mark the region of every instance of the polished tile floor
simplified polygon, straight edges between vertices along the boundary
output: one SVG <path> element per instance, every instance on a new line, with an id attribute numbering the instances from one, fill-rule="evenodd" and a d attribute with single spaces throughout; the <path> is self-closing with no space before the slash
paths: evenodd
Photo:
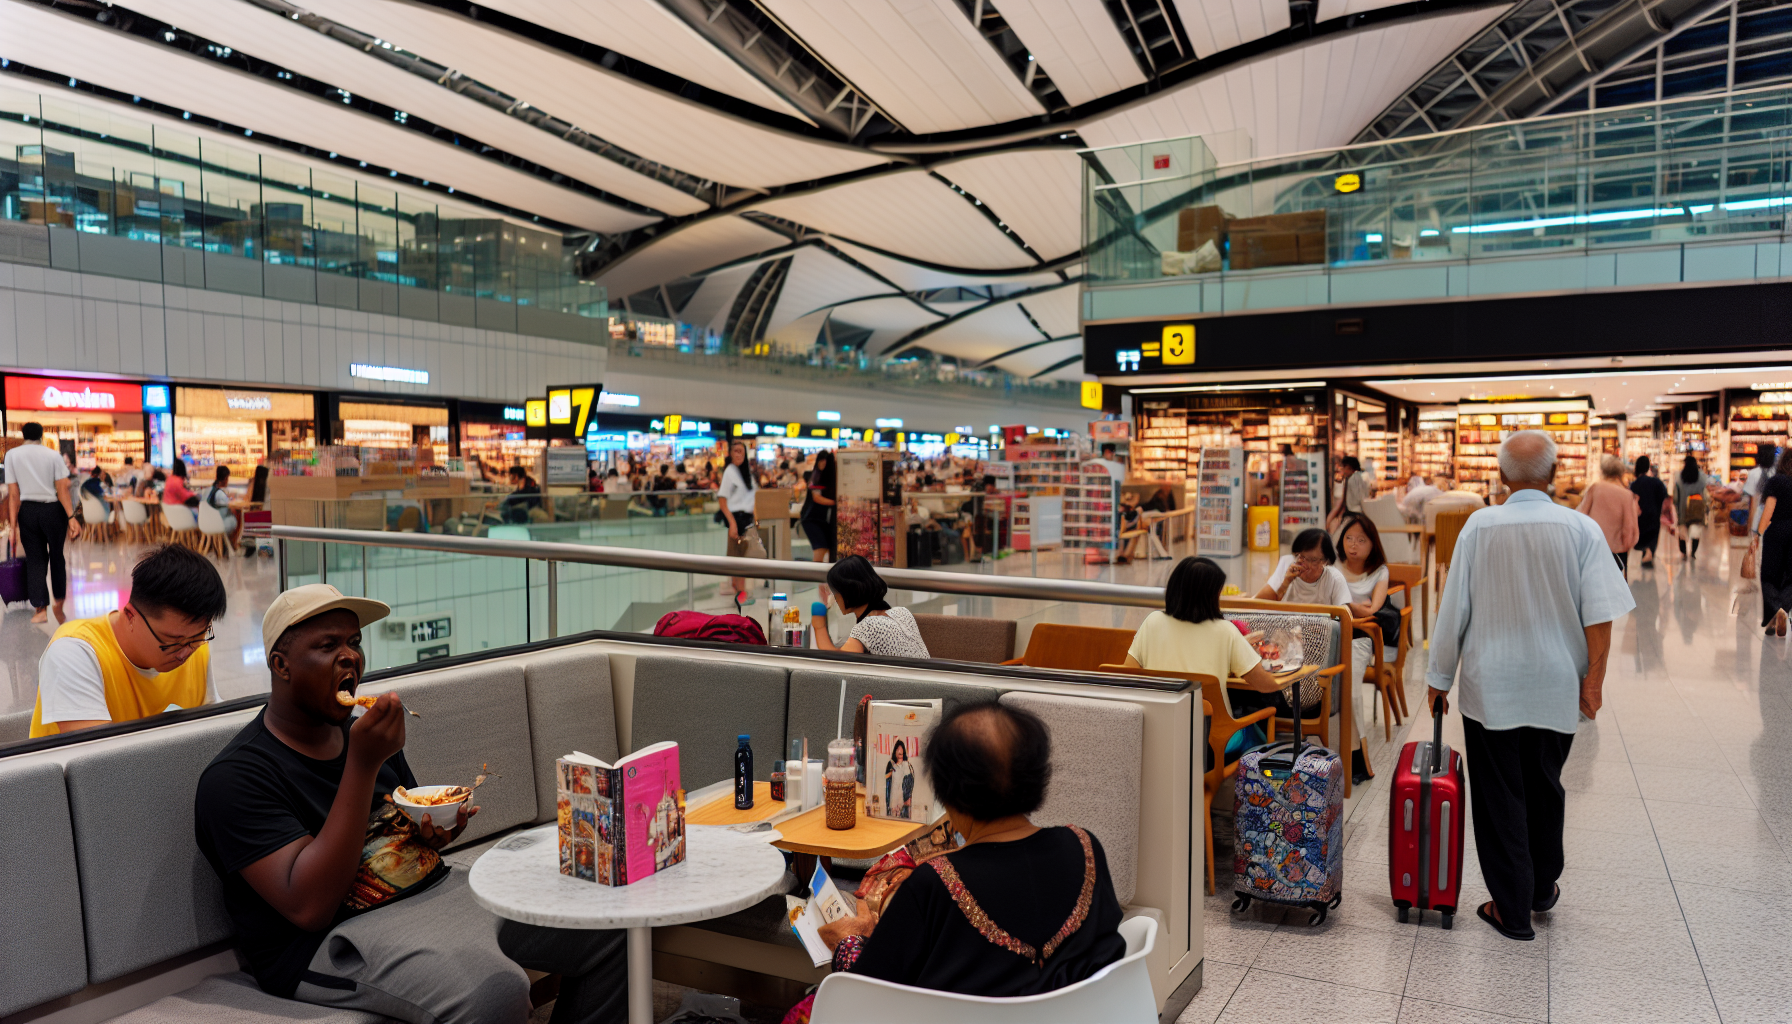
<path id="1" fill-rule="evenodd" d="M 1229 913 L 1230 876 L 1221 873 L 1220 894 L 1207 899 L 1205 986 L 1179 1018 L 1180 1024 L 1304 1021 L 1353 1022 L 1759 1022 L 1792 1021 L 1792 641 L 1761 637 L 1758 593 L 1737 595 L 1739 554 L 1719 545 L 1690 565 L 1669 557 L 1655 570 L 1630 574 L 1638 609 L 1616 626 L 1603 712 L 1577 736 L 1567 767 L 1567 864 L 1557 909 L 1534 919 L 1537 941 L 1507 941 L 1472 916 L 1471 908 L 1488 899 L 1473 852 L 1466 857 L 1465 909 L 1449 932 L 1429 913 L 1422 924 L 1400 925 L 1386 893 L 1387 772 L 1351 811 L 1345 854 L 1344 903 L 1321 927 L 1309 927 L 1305 911 Z M 1461 722 L 1452 714 L 1445 739 L 1461 748 Z M 1219 865 L 1231 862 L 1225 822 L 1221 822 Z M 1422 678 L 1416 665 L 1409 676 L 1415 710 Z"/>

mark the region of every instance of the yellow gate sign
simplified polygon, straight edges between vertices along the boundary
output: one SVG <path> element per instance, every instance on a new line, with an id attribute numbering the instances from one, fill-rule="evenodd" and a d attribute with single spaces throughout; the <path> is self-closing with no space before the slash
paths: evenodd
<path id="1" fill-rule="evenodd" d="M 1336 192 L 1343 193 L 1355 192 L 1361 188 L 1362 182 L 1359 174 L 1352 172 L 1348 172 L 1338 175 L 1334 180 L 1334 188 Z"/>
<path id="2" fill-rule="evenodd" d="M 1195 324 L 1182 324 L 1166 325 L 1162 330 L 1162 364 L 1167 365 L 1189 365 L 1195 363 Z"/>

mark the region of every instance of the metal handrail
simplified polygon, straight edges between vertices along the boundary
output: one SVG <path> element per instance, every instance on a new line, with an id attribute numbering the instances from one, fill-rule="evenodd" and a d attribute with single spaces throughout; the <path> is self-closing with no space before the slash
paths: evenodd
<path id="1" fill-rule="evenodd" d="M 504 540 L 436 534 L 331 529 L 296 526 L 274 526 L 271 535 L 280 540 L 381 547 L 658 570 L 716 576 L 825 583 L 829 565 L 825 563 L 702 555 L 607 546 L 538 541 Z M 974 574 L 879 567 L 877 573 L 892 587 L 931 593 L 1162 608 L 1164 588 L 1156 587 L 1025 577 L 999 577 Z"/>

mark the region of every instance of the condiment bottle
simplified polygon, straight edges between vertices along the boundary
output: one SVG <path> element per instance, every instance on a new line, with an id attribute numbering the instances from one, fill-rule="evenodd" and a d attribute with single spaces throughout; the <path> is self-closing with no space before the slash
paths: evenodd
<path id="1" fill-rule="evenodd" d="M 738 734 L 737 739 L 737 749 L 734 756 L 735 808 L 742 810 L 751 809 L 754 805 L 753 764 L 753 756 L 750 744 L 750 734 Z"/>

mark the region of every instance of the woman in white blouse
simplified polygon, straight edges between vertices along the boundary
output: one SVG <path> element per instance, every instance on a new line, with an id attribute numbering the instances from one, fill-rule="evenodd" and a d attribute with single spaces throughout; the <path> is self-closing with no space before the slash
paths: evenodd
<path id="1" fill-rule="evenodd" d="M 1337 544 L 1344 559 L 1339 569 L 1351 592 L 1350 609 L 1357 618 L 1372 617 L 1386 602 L 1389 579 L 1386 556 L 1376 528 L 1365 515 L 1346 514 Z M 1385 637 L 1385 641 L 1393 641 L 1394 637 Z"/>
<path id="2" fill-rule="evenodd" d="M 812 633 L 817 649 L 891 657 L 926 659 L 931 656 L 912 613 L 907 608 L 891 607 L 885 599 L 888 587 L 868 560 L 859 555 L 850 555 L 832 565 L 827 574 L 827 584 L 832 593 L 832 600 L 843 613 L 854 616 L 858 619 L 847 640 L 838 645 L 834 643 L 823 616 L 812 616 Z"/>

